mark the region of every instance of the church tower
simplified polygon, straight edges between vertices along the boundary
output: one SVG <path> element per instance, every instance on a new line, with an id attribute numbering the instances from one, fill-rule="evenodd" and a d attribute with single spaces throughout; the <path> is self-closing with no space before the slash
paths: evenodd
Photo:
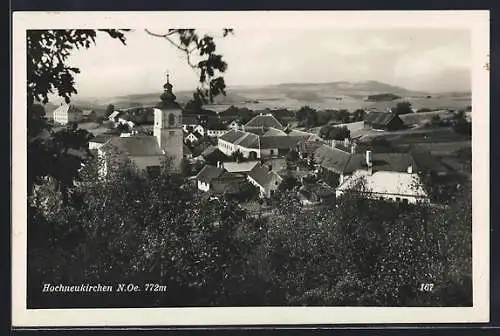
<path id="1" fill-rule="evenodd" d="M 167 81 L 164 86 L 164 92 L 160 95 L 161 101 L 154 110 L 154 125 L 153 134 L 156 138 L 159 146 L 165 155 L 168 155 L 172 161 L 172 169 L 175 171 L 180 171 L 181 167 L 181 162 L 183 158 L 183 146 L 182 113 L 182 109 L 179 104 L 175 101 L 176 97 L 172 91 L 172 85 L 169 81 L 169 74 L 167 74 Z"/>

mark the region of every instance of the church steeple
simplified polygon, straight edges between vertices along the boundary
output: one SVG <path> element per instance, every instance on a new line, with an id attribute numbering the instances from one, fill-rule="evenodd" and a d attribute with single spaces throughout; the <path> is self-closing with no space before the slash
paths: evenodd
<path id="1" fill-rule="evenodd" d="M 164 91 L 161 95 L 160 97 L 161 101 L 159 105 L 159 107 L 179 107 L 178 103 L 176 102 L 176 98 L 175 94 L 173 94 L 172 90 L 173 86 L 169 81 L 169 72 L 167 72 L 167 82 L 163 85 Z"/>

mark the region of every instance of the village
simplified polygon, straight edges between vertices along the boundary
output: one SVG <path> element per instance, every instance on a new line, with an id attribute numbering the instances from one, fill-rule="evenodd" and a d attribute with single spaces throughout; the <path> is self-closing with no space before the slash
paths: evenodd
<path id="1" fill-rule="evenodd" d="M 307 208 L 335 204 L 335 200 L 347 194 L 360 193 L 365 197 L 404 204 L 426 203 L 444 206 L 471 176 L 467 168 L 467 149 L 470 145 L 470 106 L 461 111 L 449 109 L 398 112 L 395 107 L 379 111 L 359 109 L 354 113 L 348 113 L 320 127 L 313 128 L 269 109 L 254 113 L 244 120 L 236 112 L 229 116 L 222 113 L 207 113 L 202 108 L 191 110 L 177 103 L 169 77 L 155 107 L 147 106 L 133 109 L 113 110 L 89 130 L 94 136 L 89 142 L 89 150 L 102 160 L 100 172 L 103 179 L 113 167 L 109 158 L 112 153 L 130 160 L 138 169 L 152 174 L 160 167 L 165 156 L 171 157 L 173 170 L 185 174 L 187 181 L 208 197 L 216 198 L 222 195 L 234 195 L 249 212 L 269 205 L 275 194 L 284 190 L 292 193 L 300 205 Z M 50 116 L 55 124 L 64 125 L 74 123 L 84 124 L 95 117 L 95 111 L 80 109 L 73 105 L 62 104 Z"/>

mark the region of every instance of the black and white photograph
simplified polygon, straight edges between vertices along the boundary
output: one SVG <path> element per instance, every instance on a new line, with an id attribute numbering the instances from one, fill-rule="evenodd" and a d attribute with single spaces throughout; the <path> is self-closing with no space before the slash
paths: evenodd
<path id="1" fill-rule="evenodd" d="M 489 220 L 488 216 L 489 114 L 489 17 L 487 11 L 423 12 L 295 12 L 20 13 L 14 16 L 13 203 L 17 210 L 13 214 L 13 318 L 26 325 L 97 325 L 274 324 L 412 322 L 478 322 L 488 320 Z"/>

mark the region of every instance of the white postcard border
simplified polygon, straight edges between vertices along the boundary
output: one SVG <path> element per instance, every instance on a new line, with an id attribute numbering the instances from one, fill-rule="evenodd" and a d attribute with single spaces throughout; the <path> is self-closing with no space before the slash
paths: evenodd
<path id="1" fill-rule="evenodd" d="M 369 11 L 251 12 L 16 12 L 13 16 L 12 86 L 13 90 L 12 137 L 12 325 L 21 327 L 40 326 L 141 326 L 156 325 L 169 326 L 233 325 L 366 324 L 391 323 L 436 323 L 485 322 L 489 321 L 489 158 L 489 72 L 485 66 L 489 59 L 489 11 Z M 473 307 L 459 308 L 314 307 L 260 307 L 174 308 L 80 309 L 50 309 L 32 310 L 26 308 L 27 213 L 26 196 L 26 62 L 26 29 L 88 28 L 164 28 L 173 27 L 256 29 L 345 29 L 364 28 L 377 29 L 416 28 L 469 29 L 472 34 L 473 69 L 472 73 L 473 143 Z"/>

